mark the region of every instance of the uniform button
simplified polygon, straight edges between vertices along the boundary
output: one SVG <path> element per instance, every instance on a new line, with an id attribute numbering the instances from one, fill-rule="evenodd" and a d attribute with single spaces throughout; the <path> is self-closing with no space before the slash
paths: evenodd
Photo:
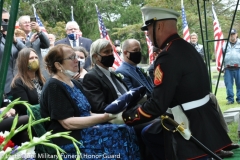
<path id="1" fill-rule="evenodd" d="M 128 118 L 131 119 L 131 117 Z"/>
<path id="2" fill-rule="evenodd" d="M 136 117 L 138 117 L 137 113 L 135 116 Z"/>
<path id="3" fill-rule="evenodd" d="M 123 120 L 126 121 L 126 119 Z"/>

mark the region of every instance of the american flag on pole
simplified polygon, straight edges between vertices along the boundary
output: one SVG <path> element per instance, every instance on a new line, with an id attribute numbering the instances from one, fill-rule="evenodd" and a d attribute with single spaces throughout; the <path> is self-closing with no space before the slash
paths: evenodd
<path id="1" fill-rule="evenodd" d="M 224 42 L 224 40 L 220 41 L 215 41 L 214 43 L 214 47 L 216 62 L 217 69 L 219 72 L 221 68 L 222 58 L 222 49 Z M 219 40 L 224 38 L 221 29 L 219 22 L 216 15 L 213 3 L 212 2 L 212 7 L 213 19 L 214 35 L 214 40 Z"/>
<path id="2" fill-rule="evenodd" d="M 42 32 L 48 33 L 47 32 L 44 26 L 36 12 L 36 9 L 34 5 L 33 4 L 34 15 L 36 19 L 36 21 L 38 24 Z"/>
<path id="3" fill-rule="evenodd" d="M 101 14 L 98 9 L 97 5 L 95 4 L 98 17 L 98 24 L 101 38 L 105 38 L 106 40 L 110 41 L 111 44 L 113 48 L 113 52 L 115 59 L 114 63 L 112 67 L 115 69 L 119 67 L 122 62 L 122 61 L 117 52 L 115 47 L 112 43 L 110 38 L 108 34 L 105 26 L 103 22 Z"/>
<path id="4" fill-rule="evenodd" d="M 144 31 L 146 38 L 148 48 L 149 60 L 149 64 L 152 64 L 154 60 L 152 47 L 152 43 L 148 37 L 147 35 L 147 31 Z"/>
<path id="5" fill-rule="evenodd" d="M 181 0 L 182 15 L 182 19 L 183 31 L 183 39 L 187 41 L 188 42 L 190 42 L 190 37 L 188 25 L 186 18 L 185 12 L 183 4 L 183 0 Z"/>

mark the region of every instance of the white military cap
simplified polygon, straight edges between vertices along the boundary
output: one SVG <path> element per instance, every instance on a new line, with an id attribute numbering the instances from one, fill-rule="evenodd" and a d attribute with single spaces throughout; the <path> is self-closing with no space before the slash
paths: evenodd
<path id="1" fill-rule="evenodd" d="M 141 8 L 141 10 L 143 14 L 143 18 L 145 23 L 143 27 L 140 29 L 145 30 L 147 30 L 147 26 L 151 24 L 155 21 L 162 20 L 174 19 L 178 20 L 177 19 L 180 15 L 179 13 L 171 9 L 169 9 L 157 7 L 155 7 L 145 6 Z"/>

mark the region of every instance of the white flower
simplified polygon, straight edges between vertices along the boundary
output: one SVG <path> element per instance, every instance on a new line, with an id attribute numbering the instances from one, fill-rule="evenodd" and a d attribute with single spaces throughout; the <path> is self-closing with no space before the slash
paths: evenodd
<path id="1" fill-rule="evenodd" d="M 35 143 L 37 143 L 41 141 L 41 139 L 37 137 L 33 137 L 32 141 Z"/>
<path id="2" fill-rule="evenodd" d="M 0 136 L 4 137 L 4 138 L 8 136 L 10 132 L 8 131 L 4 131 L 4 133 L 2 132 L 0 132 Z"/>
<path id="3" fill-rule="evenodd" d="M 116 76 L 122 79 L 124 79 L 124 75 L 120 74 L 122 73 L 117 73 Z"/>
<path id="4" fill-rule="evenodd" d="M 20 151 L 14 155 L 12 156 L 15 158 L 24 158 L 25 159 L 30 158 L 34 158 L 35 157 L 35 153 L 34 149 L 35 151 L 35 146 L 32 147 L 24 150 L 22 150 Z"/>

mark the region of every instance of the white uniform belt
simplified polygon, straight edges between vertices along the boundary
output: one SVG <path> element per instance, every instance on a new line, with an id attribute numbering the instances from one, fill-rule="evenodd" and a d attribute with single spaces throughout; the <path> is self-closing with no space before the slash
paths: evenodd
<path id="1" fill-rule="evenodd" d="M 207 95 L 203 98 L 198 100 L 193 101 L 182 104 L 183 110 L 185 111 L 200 107 L 201 106 L 205 104 L 209 101 L 210 97 L 209 94 Z M 171 108 L 168 108 L 166 112 L 172 114 Z M 176 107 L 175 105 L 173 108 Z"/>

